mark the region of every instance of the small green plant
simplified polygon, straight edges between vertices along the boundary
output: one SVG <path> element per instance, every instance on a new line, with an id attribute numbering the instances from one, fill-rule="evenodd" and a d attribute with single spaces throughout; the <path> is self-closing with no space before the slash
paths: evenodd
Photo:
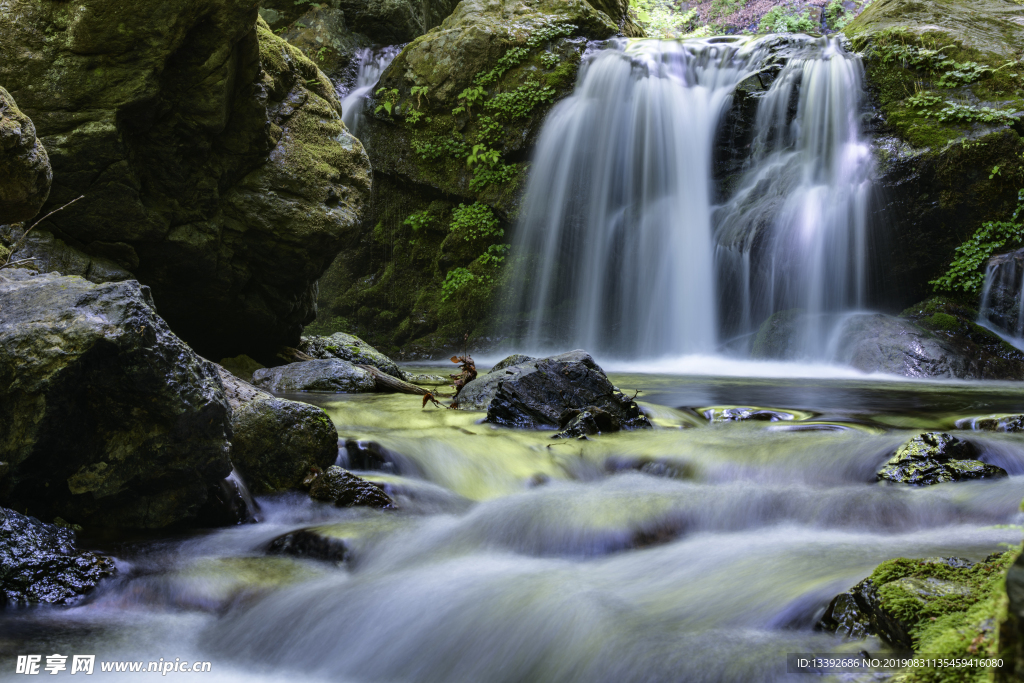
<path id="1" fill-rule="evenodd" d="M 551 69 L 558 65 L 560 61 L 559 55 L 549 52 L 544 54 L 539 58 L 543 66 L 548 69 Z"/>
<path id="2" fill-rule="evenodd" d="M 984 266 L 990 257 L 1004 248 L 1015 247 L 1024 242 L 1024 225 L 1018 220 L 1024 208 L 1024 190 L 1020 190 L 1018 197 L 1018 205 L 1009 221 L 987 221 L 975 232 L 973 236 L 956 249 L 956 256 L 945 274 L 929 283 L 938 291 L 962 291 L 974 294 L 979 293 L 984 281 Z"/>
<path id="3" fill-rule="evenodd" d="M 921 109 L 933 106 L 943 101 L 941 97 L 922 91 L 915 93 L 912 97 L 907 98 L 906 103 L 911 107 Z"/>
<path id="4" fill-rule="evenodd" d="M 938 86 L 945 88 L 957 87 L 972 83 L 978 80 L 987 72 L 992 70 L 973 61 L 961 63 L 950 60 L 948 60 L 941 65 L 948 69 L 939 77 Z"/>
<path id="5" fill-rule="evenodd" d="M 464 159 L 468 153 L 467 145 L 461 138 L 453 134 L 449 136 L 435 136 L 427 138 L 418 138 L 411 141 L 412 150 L 424 161 L 436 161 L 443 158 L 458 159 Z"/>
<path id="6" fill-rule="evenodd" d="M 483 101 L 485 93 L 483 86 L 472 86 L 463 90 L 458 96 L 458 101 L 461 107 L 464 107 L 467 112 L 472 113 L 471 109 L 473 105 Z"/>
<path id="7" fill-rule="evenodd" d="M 1019 112 L 994 109 L 990 107 L 977 107 L 955 103 L 946 102 L 946 106 L 938 112 L 926 112 L 927 116 L 936 118 L 942 122 L 967 123 L 994 123 L 1010 125 L 1016 122 Z"/>
<path id="8" fill-rule="evenodd" d="M 494 216 L 490 207 L 480 202 L 476 202 L 471 205 L 460 204 L 453 212 L 449 229 L 451 233 L 462 234 L 466 241 L 484 238 L 501 238 L 504 234 L 504 230 L 500 228 L 500 221 Z"/>
<path id="9" fill-rule="evenodd" d="M 786 7 L 777 6 L 762 16 L 759 26 L 759 32 L 784 33 L 814 32 L 817 27 L 810 19 L 809 10 L 799 15 L 786 14 Z"/>
<path id="10" fill-rule="evenodd" d="M 550 86 L 542 86 L 537 80 L 531 79 L 511 92 L 500 93 L 495 95 L 484 103 L 484 108 L 488 111 L 505 120 L 510 121 L 528 116 L 536 106 L 553 101 L 555 94 L 555 89 Z"/>
<path id="11" fill-rule="evenodd" d="M 990 173 L 989 178 L 991 180 L 997 176 L 1001 176 L 1001 169 L 999 165 L 994 165 Z"/>
<path id="12" fill-rule="evenodd" d="M 471 168 L 477 164 L 485 164 L 492 167 L 500 161 L 501 155 L 497 150 L 489 149 L 483 144 L 474 145 L 470 154 L 467 158 L 467 166 Z"/>
<path id="13" fill-rule="evenodd" d="M 447 274 L 445 280 L 442 284 L 442 294 L 441 301 L 448 301 L 462 289 L 471 284 L 477 279 L 468 269 L 459 267 L 451 270 Z"/>
<path id="14" fill-rule="evenodd" d="M 381 110 L 386 111 L 389 116 L 392 115 L 394 107 L 399 98 L 399 91 L 394 88 L 389 89 L 385 88 L 379 88 L 375 94 L 381 103 L 375 109 L 375 113 L 380 113 Z"/>
<path id="15" fill-rule="evenodd" d="M 420 119 L 424 117 L 423 112 L 417 109 L 414 109 L 406 114 L 406 120 L 409 124 L 414 125 L 419 122 Z"/>
<path id="16" fill-rule="evenodd" d="M 325 46 L 321 46 L 315 54 L 316 58 L 321 62 L 325 61 L 327 55 L 331 50 Z"/>
<path id="17" fill-rule="evenodd" d="M 435 217 L 430 213 L 429 209 L 410 214 L 403 222 L 404 225 L 409 225 L 414 232 L 427 228 L 434 223 Z"/>
<path id="18" fill-rule="evenodd" d="M 412 97 L 416 97 L 417 103 L 417 107 L 422 107 L 421 97 L 427 95 L 429 90 L 428 86 L 413 86 L 410 92 Z"/>
<path id="19" fill-rule="evenodd" d="M 840 31 L 844 29 L 849 22 L 853 19 L 854 15 L 845 8 L 842 0 L 832 0 L 826 7 L 824 11 L 826 24 L 832 31 Z"/>
<path id="20" fill-rule="evenodd" d="M 477 259 L 480 264 L 487 266 L 497 266 L 504 262 L 505 256 L 511 248 L 509 244 L 494 244 L 489 246 L 486 252 Z"/>

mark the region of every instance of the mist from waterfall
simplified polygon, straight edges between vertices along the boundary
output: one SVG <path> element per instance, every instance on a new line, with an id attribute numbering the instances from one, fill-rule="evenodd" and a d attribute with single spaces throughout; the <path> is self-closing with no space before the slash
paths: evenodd
<path id="1" fill-rule="evenodd" d="M 356 60 L 358 65 L 356 81 L 352 89 L 342 100 L 343 122 L 353 135 L 358 135 L 358 130 L 363 120 L 363 109 L 366 98 L 377 83 L 382 73 L 390 64 L 400 51 L 401 46 L 390 46 L 376 50 L 365 48 L 358 50 L 356 54 Z"/>
<path id="2" fill-rule="evenodd" d="M 865 305 L 868 261 L 867 209 L 871 183 L 870 149 L 861 132 L 862 67 L 858 58 L 845 52 L 837 39 L 769 36 L 760 38 L 720 38 L 673 41 L 642 40 L 612 43 L 585 63 L 574 94 L 554 107 L 542 129 L 516 234 L 514 286 L 509 308 L 529 350 L 580 347 L 609 355 L 648 358 L 720 351 L 724 341 L 740 338 L 747 347 L 759 325 L 776 311 L 803 309 L 800 346 L 806 356 L 823 356 L 827 343 L 829 315 Z M 721 206 L 714 206 L 714 140 L 733 103 L 736 85 L 758 73 L 772 85 L 758 96 L 752 153 L 740 174 L 738 188 Z M 780 73 L 772 48 L 782 45 L 788 58 Z"/>

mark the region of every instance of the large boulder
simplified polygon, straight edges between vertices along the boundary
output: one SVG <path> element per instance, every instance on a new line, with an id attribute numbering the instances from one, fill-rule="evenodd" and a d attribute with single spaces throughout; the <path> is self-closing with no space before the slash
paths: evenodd
<path id="1" fill-rule="evenodd" d="M 78 277 L 61 277 L 51 274 L 10 281 L 0 277 L 0 404 L 0 460 L 7 463 L 8 471 L 0 480 L 0 503 L 45 519 L 60 516 L 74 523 L 129 528 L 159 528 L 193 519 L 207 499 L 209 490 L 230 474 L 230 410 L 215 366 L 192 352 L 156 314 L 148 289 L 133 281 L 96 285 Z"/>
<path id="2" fill-rule="evenodd" d="M 839 342 L 834 359 L 859 370 L 871 373 L 877 372 L 916 378 L 965 378 L 968 374 L 966 360 L 950 346 L 927 331 L 906 320 L 883 314 L 860 314 L 850 317 L 838 334 Z"/>
<path id="3" fill-rule="evenodd" d="M 491 323 L 508 234 L 521 197 L 530 154 L 546 115 L 559 99 L 571 93 L 589 40 L 609 38 L 620 30 L 615 20 L 583 0 L 463 0 L 441 25 L 410 42 L 383 73 L 364 108 L 359 134 L 369 153 L 374 171 L 373 197 L 361 241 L 352 241 L 321 280 L 319 322 L 326 325 L 335 318 L 392 357 L 442 358 L 462 351 L 466 333 L 470 332 L 470 348 L 479 352 L 497 343 Z M 486 162 L 476 163 L 479 152 L 486 153 Z"/>
<path id="4" fill-rule="evenodd" d="M 354 364 L 367 365 L 377 368 L 383 372 L 399 379 L 406 379 L 406 375 L 395 362 L 356 336 L 340 332 L 327 336 L 315 336 L 303 337 L 298 348 L 302 352 L 314 359 L 340 359 Z"/>
<path id="5" fill-rule="evenodd" d="M 282 38 L 299 49 L 336 83 L 342 82 L 351 83 L 357 74 L 359 50 L 372 47 L 374 40 L 360 33 L 351 31 L 346 21 L 346 15 L 342 10 L 319 3 L 293 22 L 280 34 Z M 261 15 L 267 14 L 266 10 L 261 10 Z"/>
<path id="6" fill-rule="evenodd" d="M 255 371 L 253 375 L 253 385 L 275 393 L 289 393 L 306 391 L 340 393 L 372 392 L 376 390 L 376 382 L 372 373 L 345 361 L 333 359 L 298 362 L 273 368 L 266 368 Z"/>
<path id="7" fill-rule="evenodd" d="M 948 434 L 938 433 L 926 433 L 915 437 L 898 448 L 896 452 L 877 474 L 877 480 L 914 485 L 928 485 L 974 479 L 1007 477 L 1007 472 L 1001 468 L 977 460 L 977 452 L 972 444 Z"/>
<path id="8" fill-rule="evenodd" d="M 11 255 L 11 261 L 21 261 L 19 268 L 46 273 L 57 273 L 63 275 L 77 275 L 97 284 L 134 279 L 133 275 L 114 261 L 105 257 L 89 255 L 73 247 L 46 231 L 34 229 L 21 239 L 24 229 L 14 230 L 0 229 L 0 239 L 18 243 L 18 247 Z"/>
<path id="9" fill-rule="evenodd" d="M 37 140 L 35 127 L 29 117 L 19 110 L 13 98 L 4 88 L 0 87 L 0 225 L 28 221 L 37 214 L 49 195 L 52 177 L 52 172 L 47 153 L 42 143 Z"/>
<path id="10" fill-rule="evenodd" d="M 39 603 L 65 604 L 90 591 L 103 578 L 114 574 L 116 569 L 113 561 L 108 557 L 77 550 L 75 532 L 68 528 L 44 523 L 40 520 L 0 507 L 0 600 L 7 604 L 19 605 Z"/>
<path id="11" fill-rule="evenodd" d="M 165 319 L 195 350 L 212 359 L 244 353 L 269 358 L 280 345 L 295 346 L 303 326 L 315 317 L 316 282 L 346 241 L 354 240 L 370 183 L 368 161 L 360 143 L 346 131 L 333 85 L 302 52 L 280 39 L 258 18 L 255 4 L 241 0 L 201 3 L 176 0 L 129 6 L 116 0 L 86 0 L 75 5 L 12 0 L 0 15 L 0 79 L 34 122 L 54 167 L 54 188 L 44 211 L 84 194 L 84 199 L 56 214 L 42 225 L 73 247 L 114 260 L 150 287 Z"/>
<path id="12" fill-rule="evenodd" d="M 623 395 L 611 382 L 589 354 L 580 349 L 566 353 L 510 366 L 496 373 L 489 373 L 468 383 L 459 394 L 460 408 L 487 409 L 487 421 L 499 425 L 522 428 L 567 428 L 566 436 L 578 436 L 627 428 L 651 427 L 650 423 L 641 413 L 635 401 Z"/>
<path id="13" fill-rule="evenodd" d="M 231 460 L 253 494 L 262 494 L 299 487 L 312 468 L 325 469 L 333 465 L 338 455 L 338 436 L 336 428 L 324 410 L 312 405 L 278 398 L 234 376 L 219 366 L 219 372 L 231 410 L 232 439 Z"/>

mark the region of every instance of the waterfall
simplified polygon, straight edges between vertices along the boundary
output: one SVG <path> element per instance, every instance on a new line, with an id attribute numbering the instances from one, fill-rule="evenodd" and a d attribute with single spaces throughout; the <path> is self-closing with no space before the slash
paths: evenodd
<path id="1" fill-rule="evenodd" d="M 358 135 L 358 129 L 363 119 L 363 108 L 366 97 L 375 86 L 384 70 L 388 67 L 394 58 L 400 51 L 400 46 L 390 46 L 377 50 L 364 48 L 357 51 L 356 58 L 358 66 L 356 82 L 352 89 L 342 100 L 343 121 L 353 135 Z"/>
<path id="2" fill-rule="evenodd" d="M 652 357 L 717 351 L 720 339 L 751 333 L 774 312 L 798 307 L 814 315 L 863 306 L 866 294 L 867 206 L 871 169 L 869 147 L 860 134 L 861 64 L 834 39 L 764 37 L 615 42 L 595 54 L 583 68 L 574 94 L 552 109 L 541 132 L 515 239 L 516 269 L 510 307 L 516 322 L 525 327 L 525 348 L 581 347 L 612 355 Z M 735 193 L 715 207 L 714 141 L 741 82 L 772 65 L 783 51 L 789 59 L 767 92 L 758 93 L 753 149 Z M 808 343 L 824 348 L 823 332 Z"/>
<path id="3" fill-rule="evenodd" d="M 803 311 L 792 347 L 797 356 L 825 358 L 831 333 L 842 312 L 862 308 L 867 304 L 869 262 L 868 206 L 871 189 L 872 161 L 869 145 L 861 133 L 862 66 L 860 60 L 844 52 L 837 38 L 810 41 L 800 54 L 791 58 L 759 105 L 755 126 L 754 154 L 733 198 L 716 209 L 716 261 L 721 289 L 720 310 L 732 313 L 722 324 L 725 335 L 752 333 L 772 314 L 792 310 Z"/>
<path id="4" fill-rule="evenodd" d="M 993 256 L 987 264 L 979 312 L 979 323 L 993 328 L 1015 339 L 1018 346 L 1024 344 L 1024 249 L 1015 252 Z"/>

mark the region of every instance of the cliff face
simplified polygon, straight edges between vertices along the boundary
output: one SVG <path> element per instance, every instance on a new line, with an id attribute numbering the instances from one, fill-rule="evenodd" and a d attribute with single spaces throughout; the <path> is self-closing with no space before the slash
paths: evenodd
<path id="1" fill-rule="evenodd" d="M 11 0 L 0 15 L 0 80 L 34 122 L 53 164 L 54 186 L 44 212 L 83 194 L 84 198 L 40 226 L 88 255 L 111 259 L 151 287 L 158 306 L 173 329 L 200 353 L 215 358 L 242 353 L 265 357 L 281 344 L 297 344 L 302 326 L 315 318 L 316 281 L 355 229 L 370 186 L 369 164 L 361 145 L 342 125 L 340 104 L 328 79 L 304 55 L 257 22 L 257 7 L 237 0 L 207 3 L 180 0 L 129 5 L 111 0 L 90 0 L 72 5 Z"/>

